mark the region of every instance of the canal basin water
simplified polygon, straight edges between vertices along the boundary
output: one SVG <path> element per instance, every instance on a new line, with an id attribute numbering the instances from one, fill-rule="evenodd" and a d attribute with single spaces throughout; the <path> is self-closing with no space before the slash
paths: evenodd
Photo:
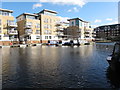
<path id="1" fill-rule="evenodd" d="M 2 51 L 2 80 L 2 87 L 5 88 L 120 88 L 120 82 L 117 80 L 120 80 L 119 77 L 113 81 L 112 82 L 111 76 L 109 72 L 109 66 L 106 60 L 106 57 L 111 54 L 112 50 L 113 50 L 113 46 L 112 44 L 108 45 L 104 44 L 97 44 L 95 45 L 89 45 L 77 47 L 60 47 L 44 46 L 40 46 L 21 48 L 3 48 Z M 112 78 L 114 78 L 114 75 L 112 75 Z"/>

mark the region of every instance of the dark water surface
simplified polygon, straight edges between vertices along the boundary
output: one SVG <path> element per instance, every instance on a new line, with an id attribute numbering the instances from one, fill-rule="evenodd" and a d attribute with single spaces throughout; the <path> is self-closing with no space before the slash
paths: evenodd
<path id="1" fill-rule="evenodd" d="M 2 51 L 2 80 L 3 78 L 2 84 L 3 88 L 64 88 L 112 88 L 117 87 L 115 88 L 120 88 L 120 78 L 109 71 L 109 66 L 106 60 L 106 57 L 110 54 L 111 54 L 113 47 L 113 45 L 99 44 L 95 45 L 94 45 L 75 47 L 60 47 L 40 46 L 21 48 L 3 48 Z"/>

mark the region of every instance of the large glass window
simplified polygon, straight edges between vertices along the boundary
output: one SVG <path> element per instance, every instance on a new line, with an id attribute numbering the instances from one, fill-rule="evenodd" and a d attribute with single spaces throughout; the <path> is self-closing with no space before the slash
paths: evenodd
<path id="1" fill-rule="evenodd" d="M 5 16 L 9 16 L 9 12 L 2 12 L 2 15 Z"/>
<path id="2" fill-rule="evenodd" d="M 31 19 L 35 19 L 35 16 L 26 15 L 26 18 Z"/>
<path id="3" fill-rule="evenodd" d="M 10 12 L 0 11 L 0 15 L 7 16 L 11 16 L 11 13 Z"/>
<path id="4" fill-rule="evenodd" d="M 48 39 L 48 36 L 45 36 L 45 39 Z"/>
<path id="5" fill-rule="evenodd" d="M 76 20 L 76 26 L 79 26 L 79 20 Z"/>

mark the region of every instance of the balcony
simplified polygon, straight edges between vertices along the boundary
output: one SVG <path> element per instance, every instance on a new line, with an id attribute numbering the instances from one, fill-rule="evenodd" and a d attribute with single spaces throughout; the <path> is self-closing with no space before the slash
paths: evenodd
<path id="1" fill-rule="evenodd" d="M 17 35 L 18 33 L 18 31 L 16 30 L 8 30 L 8 34 L 11 35 Z"/>
<path id="2" fill-rule="evenodd" d="M 17 27 L 17 24 L 13 22 L 11 23 L 6 24 L 9 26 L 7 27 L 14 27 L 12 28 Z"/>
<path id="3" fill-rule="evenodd" d="M 85 34 L 85 37 L 89 37 L 90 35 L 89 34 Z"/>
<path id="4" fill-rule="evenodd" d="M 78 29 L 77 33 L 81 33 L 80 29 L 79 31 Z"/>
<path id="5" fill-rule="evenodd" d="M 40 34 L 40 30 L 39 32 L 35 32 L 35 34 Z"/>
<path id="6" fill-rule="evenodd" d="M 31 29 L 32 27 L 32 25 L 26 25 L 25 28 L 27 29 Z"/>
<path id="7" fill-rule="evenodd" d="M 32 30 L 30 29 L 26 29 L 25 32 L 25 34 L 29 35 L 32 34 Z"/>
<path id="8" fill-rule="evenodd" d="M 92 31 L 90 30 L 85 30 L 86 33 L 90 33 Z"/>
<path id="9" fill-rule="evenodd" d="M 90 34 L 90 32 L 86 32 L 83 34 Z"/>
<path id="10" fill-rule="evenodd" d="M 65 34 L 61 33 L 57 33 L 58 36 L 63 36 Z"/>

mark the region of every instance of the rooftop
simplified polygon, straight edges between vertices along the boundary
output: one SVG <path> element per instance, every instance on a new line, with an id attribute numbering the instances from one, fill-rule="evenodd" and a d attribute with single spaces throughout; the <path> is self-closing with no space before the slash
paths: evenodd
<path id="1" fill-rule="evenodd" d="M 44 9 L 43 10 L 38 13 L 40 13 L 44 12 L 44 11 L 57 14 L 57 12 L 52 10 Z"/>
<path id="2" fill-rule="evenodd" d="M 79 18 L 71 18 L 73 19 L 68 19 L 68 21 L 73 20 L 79 20 L 83 22 L 90 23 Z"/>
<path id="3" fill-rule="evenodd" d="M 0 11 L 4 11 L 13 13 L 13 10 L 4 9 L 0 8 Z"/>
<path id="4" fill-rule="evenodd" d="M 113 26 L 120 25 L 120 24 L 114 24 L 110 25 L 105 25 L 96 27 L 96 28 L 108 26 Z"/>
<path id="5" fill-rule="evenodd" d="M 21 17 L 19 16 L 23 15 L 27 15 L 34 16 L 39 16 L 36 14 L 26 13 L 22 13 L 24 14 L 21 14 L 15 18 Z"/>

